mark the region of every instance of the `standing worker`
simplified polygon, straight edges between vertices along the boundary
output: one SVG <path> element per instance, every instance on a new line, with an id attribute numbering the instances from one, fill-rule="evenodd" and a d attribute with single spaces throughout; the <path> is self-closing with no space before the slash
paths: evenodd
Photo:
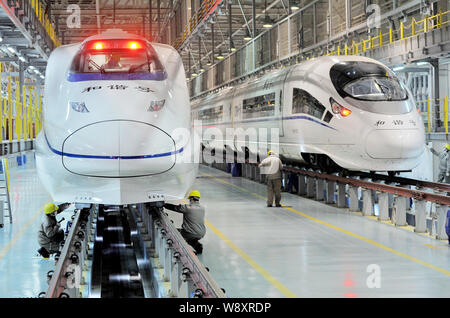
<path id="1" fill-rule="evenodd" d="M 274 193 L 275 195 L 275 201 L 276 207 L 281 207 L 280 200 L 281 202 L 281 184 L 282 186 L 281 177 L 281 172 L 283 165 L 281 161 L 271 149 L 268 153 L 268 157 L 263 160 L 259 165 L 262 174 L 266 174 L 267 184 L 267 190 L 268 194 L 267 201 L 267 207 L 272 207 Z"/>
<path id="2" fill-rule="evenodd" d="M 435 155 L 439 157 L 439 173 L 437 182 L 443 183 L 441 182 L 449 183 L 450 181 L 449 179 L 450 175 L 450 144 L 446 144 L 443 151 L 440 154 L 437 152 L 432 148 L 430 148 L 430 151 Z"/>
<path id="3" fill-rule="evenodd" d="M 181 234 L 188 244 L 192 246 L 197 254 L 201 254 L 203 250 L 203 245 L 198 241 L 205 236 L 206 230 L 204 222 L 205 212 L 204 207 L 200 205 L 200 192 L 196 190 L 192 190 L 188 196 L 189 204 L 183 204 L 175 205 L 166 203 L 164 207 L 168 209 L 176 212 L 183 213 L 183 220 L 182 227 L 180 231 Z"/>
<path id="4" fill-rule="evenodd" d="M 45 258 L 49 258 L 50 254 L 58 252 L 60 243 L 64 238 L 64 231 L 60 227 L 60 222 L 65 219 L 63 218 L 59 223 L 56 219 L 56 215 L 58 211 L 60 212 L 64 209 L 68 207 L 68 205 L 64 204 L 62 209 L 53 203 L 47 203 L 44 207 L 44 211 L 45 215 L 39 228 L 38 237 L 38 242 L 41 247 L 38 252 L 41 256 Z"/>

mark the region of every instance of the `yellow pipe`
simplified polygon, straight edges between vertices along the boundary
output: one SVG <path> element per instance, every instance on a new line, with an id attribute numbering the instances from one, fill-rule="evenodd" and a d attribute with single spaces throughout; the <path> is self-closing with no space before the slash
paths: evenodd
<path id="1" fill-rule="evenodd" d="M 400 37 L 403 41 L 404 37 L 404 23 L 402 22 L 400 22 Z"/>
<path id="2" fill-rule="evenodd" d="M 382 47 L 383 45 L 383 36 L 382 31 L 380 28 L 379 35 L 379 46 Z"/>
<path id="3" fill-rule="evenodd" d="M 12 100 L 11 83 L 11 76 L 8 76 L 8 140 L 11 141 L 12 141 Z"/>
<path id="4" fill-rule="evenodd" d="M 415 36 L 415 19 L 413 16 L 412 21 L 412 36 Z"/>
<path id="5" fill-rule="evenodd" d="M 446 134 L 448 134 L 448 96 L 445 96 L 444 99 L 444 125 Z"/>

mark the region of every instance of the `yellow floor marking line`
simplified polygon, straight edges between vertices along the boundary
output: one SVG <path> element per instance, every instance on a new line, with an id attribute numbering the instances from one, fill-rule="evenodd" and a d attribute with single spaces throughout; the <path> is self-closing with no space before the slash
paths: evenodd
<path id="1" fill-rule="evenodd" d="M 299 298 L 294 293 L 281 283 L 262 267 L 258 264 L 249 256 L 222 233 L 207 220 L 205 220 L 205 224 L 221 239 L 230 247 L 240 256 L 252 267 L 271 284 L 281 292 L 285 296 L 291 298 Z"/>
<path id="2" fill-rule="evenodd" d="M 0 260 L 7 254 L 12 247 L 18 240 L 28 229 L 34 222 L 41 213 L 43 209 L 43 205 L 38 211 L 33 214 L 32 218 L 26 222 L 26 223 L 22 228 L 6 245 L 0 252 Z"/>
<path id="3" fill-rule="evenodd" d="M 362 236 L 333 225 L 296 210 L 292 208 L 286 206 L 282 203 L 282 207 L 294 213 L 304 217 L 310 220 L 318 223 L 353 237 L 361 240 L 385 250 L 399 256 L 417 263 L 442 273 L 450 277 L 450 271 L 436 266 L 401 252 L 396 250 L 377 242 Z M 215 181 L 216 181 L 236 187 L 236 186 L 223 180 L 218 179 L 211 175 Z M 256 196 L 262 198 L 266 201 L 266 198 L 254 193 L 252 194 Z"/>

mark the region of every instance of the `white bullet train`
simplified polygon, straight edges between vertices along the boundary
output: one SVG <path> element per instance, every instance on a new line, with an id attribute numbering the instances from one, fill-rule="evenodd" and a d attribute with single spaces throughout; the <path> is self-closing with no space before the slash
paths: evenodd
<path id="1" fill-rule="evenodd" d="M 425 150 L 425 131 L 421 116 L 416 107 L 412 94 L 390 69 L 379 62 L 368 58 L 356 56 L 346 57 L 320 57 L 269 73 L 256 80 L 251 80 L 192 101 L 192 119 L 200 121 L 194 126 L 202 131 L 202 146 L 209 151 L 231 151 L 248 154 L 262 158 L 266 156 L 268 148 L 276 149 L 285 160 L 305 162 L 311 163 L 329 171 L 350 170 L 385 171 L 392 174 L 402 171 L 409 171 L 418 165 Z M 250 130 L 255 131 L 259 138 L 252 138 Z M 235 133 L 225 133 L 230 127 Z M 276 135 L 271 134 L 271 129 L 275 129 Z M 268 134 L 260 128 L 266 128 Z"/>
<path id="2" fill-rule="evenodd" d="M 49 59 L 46 71 L 43 128 L 37 138 L 36 153 L 38 174 L 44 186 L 55 201 L 120 205 L 127 204 L 171 200 L 183 198 L 194 181 L 198 170 L 197 152 L 192 141 L 189 98 L 182 61 L 176 50 L 169 46 L 149 42 L 144 38 L 118 30 L 109 30 L 103 33 L 90 37 L 81 43 L 61 46 L 54 50 Z"/>

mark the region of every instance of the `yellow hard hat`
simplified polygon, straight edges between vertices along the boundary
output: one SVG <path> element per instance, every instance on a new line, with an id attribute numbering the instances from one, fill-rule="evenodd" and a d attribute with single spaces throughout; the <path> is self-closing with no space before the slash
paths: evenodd
<path id="1" fill-rule="evenodd" d="M 194 191 L 191 191 L 188 197 L 189 198 L 194 197 L 198 197 L 200 200 L 200 192 L 196 190 L 192 190 Z"/>
<path id="2" fill-rule="evenodd" d="M 269 150 L 268 153 L 268 155 L 273 154 L 271 153 L 275 153 L 271 150 Z"/>
<path id="3" fill-rule="evenodd" d="M 58 210 L 58 207 L 53 203 L 48 203 L 44 206 L 44 210 L 45 214 L 50 214 Z"/>
<path id="4" fill-rule="evenodd" d="M 450 150 L 450 144 L 446 144 L 445 147 L 447 150 Z"/>

